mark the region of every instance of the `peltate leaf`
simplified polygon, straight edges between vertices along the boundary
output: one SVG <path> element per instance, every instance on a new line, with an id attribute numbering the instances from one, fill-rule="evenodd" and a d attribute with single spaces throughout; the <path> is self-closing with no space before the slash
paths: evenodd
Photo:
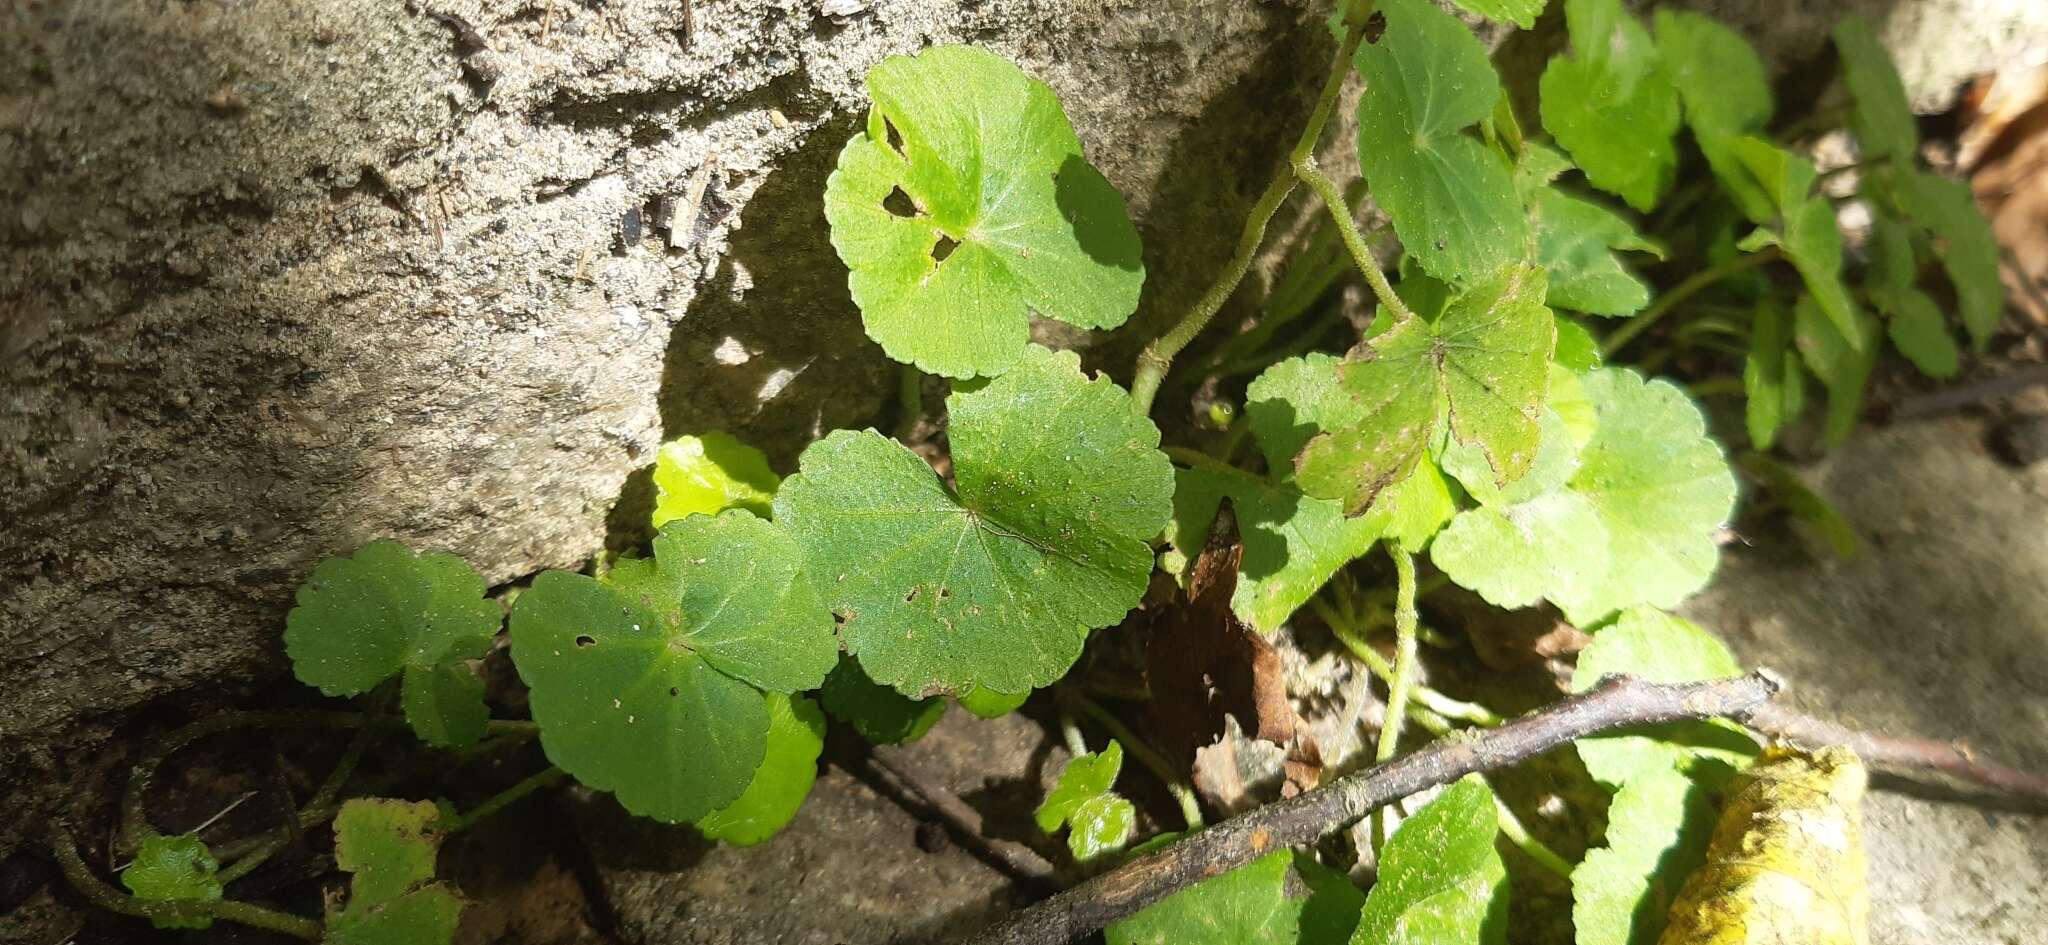
<path id="1" fill-rule="evenodd" d="M 698 436 L 680 436 L 661 445 L 652 476 L 657 495 L 651 523 L 657 528 L 675 519 L 697 514 L 715 515 L 729 508 L 743 508 L 766 518 L 780 481 L 760 451 L 723 432 L 714 431 Z"/>
<path id="2" fill-rule="evenodd" d="M 868 333 L 891 357 L 952 378 L 1000 374 L 1018 360 L 1028 340 L 1028 316 L 1033 312 L 1086 328 L 1116 327 L 1134 310 L 1144 278 L 1138 236 L 1115 189 L 1088 161 L 1053 91 L 996 55 L 971 47 L 943 46 L 885 60 L 868 73 L 866 84 L 873 103 L 865 132 L 848 141 L 826 186 L 825 209 L 835 247 L 850 270 L 849 286 Z"/>
<path id="3" fill-rule="evenodd" d="M 1674 769 L 1647 771 L 1620 786 L 1609 809 L 1605 847 L 1590 850 L 1571 874 L 1576 945 L 1655 945 L 1664 928 L 1669 908 L 1685 878 L 1704 861 L 1715 813 L 1702 788 Z"/>
<path id="4" fill-rule="evenodd" d="M 1782 301 L 1774 297 L 1767 297 L 1759 303 L 1751 324 L 1750 348 L 1745 361 L 1744 379 L 1746 427 L 1752 444 L 1757 450 L 1768 450 L 1775 442 L 1778 431 L 1803 411 L 1805 379 L 1799 356 L 1792 345 L 1791 319 Z"/>
<path id="5" fill-rule="evenodd" d="M 697 820 L 694 826 L 708 838 L 742 846 L 750 846 L 766 841 L 790 822 L 813 786 L 826 728 L 825 719 L 817 704 L 805 696 L 776 694 L 767 698 L 769 722 L 764 758 L 743 793 L 730 804 Z"/>
<path id="6" fill-rule="evenodd" d="M 1745 215 L 1755 223 L 1766 223 L 1775 218 L 1775 204 L 1732 152 L 1733 141 L 1765 130 L 1775 109 L 1768 74 L 1760 57 L 1742 35 L 1702 13 L 1661 9 L 1655 15 L 1655 39 L 1667 71 L 1680 96 L 1685 118 L 1713 173 Z"/>
<path id="7" fill-rule="evenodd" d="M 809 448 L 776 499 L 776 519 L 805 545 L 810 569 L 841 627 L 841 637 L 873 679 L 915 696 L 934 688 L 959 692 L 979 685 L 1014 693 L 1058 680 L 1078 656 L 1086 631 L 1118 622 L 1141 598 L 1154 566 L 1148 543 L 1171 519 L 1172 472 L 1151 422 L 1137 413 L 1127 395 L 1106 378 L 1085 379 L 1074 355 L 1031 346 L 1012 371 L 978 389 L 949 398 L 949 432 L 957 490 L 950 490 L 918 455 L 872 432 L 837 431 Z"/>
<path id="8" fill-rule="evenodd" d="M 217 876 L 219 864 L 209 847 L 195 834 L 170 835 L 152 834 L 141 843 L 132 862 L 121 871 L 122 883 L 138 898 L 152 902 L 172 904 L 172 908 L 160 909 L 150 916 L 158 929 L 205 929 L 211 927 L 214 918 L 202 905 L 222 898 L 223 886 Z M 176 908 L 180 904 L 190 904 L 193 908 Z"/>
<path id="9" fill-rule="evenodd" d="M 1740 244 L 1744 251 L 1754 251 L 1767 243 L 1780 246 L 1823 312 L 1846 335 L 1857 335 L 1857 323 L 1865 317 L 1853 302 L 1842 280 L 1842 244 L 1834 210 L 1827 198 L 1811 192 L 1818 176 L 1812 163 L 1805 158 L 1755 137 L 1738 139 L 1731 147 L 1746 169 L 1771 196 L 1780 214 L 1775 226 L 1757 232 Z"/>
<path id="10" fill-rule="evenodd" d="M 823 706 L 832 716 L 853 726 L 860 735 L 875 744 L 896 744 L 917 741 L 945 714 L 944 699 L 911 699 L 889 687 L 878 684 L 868 677 L 857 660 L 850 656 L 842 658 L 825 682 L 819 694 Z"/>
<path id="11" fill-rule="evenodd" d="M 1540 79 L 1540 107 L 1543 124 L 1595 186 L 1621 197 L 1640 212 L 1652 209 L 1674 181 L 1677 162 L 1675 136 L 1681 119 L 1678 93 L 1664 69 L 1648 31 L 1621 7 L 1620 0 L 1566 0 L 1565 13 L 1574 52 L 1553 58 Z"/>
<path id="12" fill-rule="evenodd" d="M 1501 87 L 1483 45 L 1459 21 L 1427 0 L 1383 0 L 1377 5 L 1387 24 L 1381 40 L 1360 47 L 1353 62 L 1373 91 L 1359 99 L 1359 158 L 1375 202 L 1388 214 L 1406 250 L 1431 274 L 1458 287 L 1471 284 L 1529 256 L 1529 234 L 1506 160 L 1464 131 L 1493 112 Z"/>
<path id="13" fill-rule="evenodd" d="M 1662 257 L 1662 250 L 1639 235 L 1627 220 L 1600 205 L 1564 194 L 1553 187 L 1537 191 L 1528 211 L 1535 225 L 1539 263 L 1550 273 L 1546 301 L 1550 307 L 1606 316 L 1627 316 L 1640 311 L 1650 299 L 1648 286 L 1621 262 L 1616 250 L 1643 251 Z"/>
<path id="14" fill-rule="evenodd" d="M 328 913 L 326 942 L 338 945 L 444 945 L 452 940 L 463 903 L 448 885 L 432 882 L 441 839 L 436 806 L 430 802 L 409 802 L 385 799 L 356 799 L 345 802 L 334 822 L 336 866 L 352 874 L 347 906 Z"/>
<path id="15" fill-rule="evenodd" d="M 1629 674 L 1655 683 L 1681 683 L 1739 675 L 1743 669 L 1723 643 L 1696 624 L 1651 608 L 1635 608 L 1594 634 L 1591 644 L 1580 653 L 1572 682 L 1574 691 L 1588 690 L 1609 674 Z M 1589 772 L 1604 783 L 1617 786 L 1665 771 L 1688 769 L 1705 760 L 1739 768 L 1755 755 L 1756 745 L 1743 730 L 1723 723 L 1688 722 L 1655 727 L 1638 734 L 1604 736 L 1580 739 L 1575 745 Z"/>
<path id="16" fill-rule="evenodd" d="M 1356 423 L 1316 436 L 1296 459 L 1296 480 L 1309 496 L 1342 500 L 1351 515 L 1364 511 L 1384 488 L 1410 475 L 1445 421 L 1453 439 L 1481 447 L 1500 484 L 1519 479 L 1535 461 L 1549 356 L 1554 338 L 1554 319 L 1542 302 L 1547 287 L 1543 269 L 1526 265 L 1513 267 L 1454 299 L 1434 323 L 1417 317 L 1396 325 L 1355 351 L 1339 371 L 1340 384 L 1365 408 Z"/>
<path id="17" fill-rule="evenodd" d="M 770 717 L 760 689 L 790 693 L 819 686 L 836 659 L 830 617 L 801 569 L 801 550 L 787 534 L 751 513 L 735 509 L 715 517 L 693 516 L 668 523 L 655 541 L 655 560 L 622 560 L 603 582 L 568 572 L 544 572 L 520 598 L 511 623 L 513 651 L 549 758 L 592 788 L 614 792 L 628 810 L 669 822 L 693 821 L 738 799 L 764 758 Z"/>
<path id="18" fill-rule="evenodd" d="M 459 661 L 484 656 L 503 618 L 499 604 L 485 598 L 486 584 L 463 560 L 447 553 L 418 553 L 387 539 L 364 546 L 350 557 L 325 559 L 298 590 L 297 603 L 286 619 L 285 644 L 297 678 L 331 696 L 363 693 L 394 675 L 405 675 L 405 690 L 432 689 L 442 698 L 408 697 L 404 702 L 410 724 L 430 742 L 454 746 L 467 744 L 481 734 L 482 686 L 464 687 L 448 675 Z M 474 695 L 475 702 L 458 705 L 454 700 Z"/>
<path id="19" fill-rule="evenodd" d="M 1854 105 L 1850 115 L 1852 128 L 1864 159 L 1893 159 L 1911 163 L 1918 148 L 1917 127 L 1903 83 L 1873 24 L 1860 14 L 1850 14 L 1838 23 L 1832 36 L 1841 61 L 1843 77 Z"/>
<path id="20" fill-rule="evenodd" d="M 1580 453 L 1580 465 L 1567 488 L 1590 501 L 1608 534 L 1608 575 L 1588 594 L 1554 600 L 1576 624 L 1587 627 L 1609 613 L 1639 603 L 1672 607 L 1705 584 L 1719 561 L 1715 533 L 1733 512 L 1736 484 L 1720 446 L 1707 435 L 1701 410 L 1676 387 L 1662 380 L 1647 382 L 1631 371 L 1609 368 L 1585 374 L 1583 384 L 1598 413 L 1597 430 Z M 1576 549 L 1558 548 L 1553 554 L 1576 554 Z"/>
<path id="21" fill-rule="evenodd" d="M 1302 916 L 1302 903 L 1287 896 L 1287 877 L 1291 854 L 1282 849 L 1179 892 L 1125 920 L 1111 924 L 1104 930 L 1107 945 L 1296 945 Z"/>
<path id="22" fill-rule="evenodd" d="M 1467 775 L 1403 822 L 1382 850 L 1379 879 L 1370 891 L 1352 940 L 1355 945 L 1499 945 L 1506 941 L 1507 894 L 1506 869 L 1495 847 L 1498 819 L 1493 793 L 1477 775 Z"/>

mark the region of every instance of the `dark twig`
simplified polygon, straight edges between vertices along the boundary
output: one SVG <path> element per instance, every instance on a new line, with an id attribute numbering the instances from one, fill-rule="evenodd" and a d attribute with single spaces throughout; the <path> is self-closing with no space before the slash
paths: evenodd
<path id="1" fill-rule="evenodd" d="M 933 813 L 945 822 L 959 842 L 973 847 L 996 861 L 1015 879 L 1041 890 L 1055 889 L 1058 885 L 1055 867 L 1029 846 L 985 834 L 981 814 L 953 793 L 923 776 L 915 765 L 904 760 L 898 750 L 876 745 L 869 754 L 873 767 L 905 790 L 921 799 Z"/>
<path id="2" fill-rule="evenodd" d="M 2035 364 L 1976 381 L 1902 399 L 1889 413 L 1893 421 L 1921 419 L 1954 412 L 2012 396 L 2034 386 L 2048 385 L 2048 364 Z"/>
<path id="3" fill-rule="evenodd" d="M 2048 810 L 2048 778 L 1977 759 L 1965 743 L 1878 736 L 1820 719 L 1805 716 L 1778 705 L 1766 705 L 1754 711 L 1746 724 L 1759 732 L 1803 748 L 1837 745 L 1850 748 L 1871 768 L 1902 773 L 1922 773 L 1931 772 L 2028 803 L 2029 808 Z"/>
<path id="4" fill-rule="evenodd" d="M 1310 843 L 1387 803 L 1474 772 L 1497 769 L 1588 736 L 1627 726 L 1716 717 L 1745 721 L 1778 691 L 1779 683 L 1761 671 L 1747 676 L 1691 684 L 1659 685 L 1628 677 L 1611 677 L 1589 690 L 1480 734 L 1447 737 L 1417 751 L 1286 800 L 1258 808 L 1186 838 L 1011 915 L 971 940 L 974 945 L 1052 945 L 1077 940 L 1195 883 L 1237 867 L 1271 851 Z"/>

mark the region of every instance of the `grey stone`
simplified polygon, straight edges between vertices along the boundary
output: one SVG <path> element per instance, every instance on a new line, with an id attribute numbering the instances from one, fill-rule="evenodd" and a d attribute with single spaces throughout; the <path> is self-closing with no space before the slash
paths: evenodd
<path id="1" fill-rule="evenodd" d="M 1852 559 L 1835 559 L 1816 542 L 1803 554 L 1796 539 L 1758 536 L 1755 549 L 1730 553 L 1711 588 L 1684 608 L 1688 616 L 1722 633 L 1746 663 L 1768 666 L 1789 679 L 1789 704 L 1809 713 L 1884 735 L 1964 740 L 1985 757 L 2034 771 L 2048 770 L 2048 466 L 2015 471 L 1984 455 L 1982 425 L 1974 420 L 1946 419 L 1865 431 L 1803 474 L 1860 531 L 1864 548 Z M 2036 893 L 2048 880 L 2048 819 L 1888 790 L 1873 791 L 1866 805 L 1866 839 L 1871 858 L 1872 941 L 1898 945 L 2005 945 L 2036 940 L 2048 921 L 2048 903 Z"/>

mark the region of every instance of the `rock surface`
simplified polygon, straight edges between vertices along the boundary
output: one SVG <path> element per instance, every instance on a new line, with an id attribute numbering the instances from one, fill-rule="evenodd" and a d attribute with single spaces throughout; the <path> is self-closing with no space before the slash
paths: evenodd
<path id="1" fill-rule="evenodd" d="M 2001 465 L 1983 450 L 1984 427 L 1976 420 L 1946 419 L 1864 431 L 1807 473 L 1807 480 L 1858 528 L 1865 547 L 1855 558 L 1837 560 L 1815 543 L 1807 556 L 1790 536 L 1758 537 L 1756 549 L 1727 555 L 1712 587 L 1686 607 L 1688 616 L 1722 633 L 1745 663 L 1769 666 L 1789 679 L 1788 702 L 1808 713 L 1885 735 L 1965 740 L 1985 757 L 2033 771 L 2048 771 L 2048 463 L 2017 470 Z M 2048 922 L 2048 902 L 2036 894 L 2048 881 L 2048 818 L 1878 789 L 1866 801 L 1866 840 L 1871 860 L 1872 941 L 1898 945 L 2004 945 L 2035 940 Z"/>

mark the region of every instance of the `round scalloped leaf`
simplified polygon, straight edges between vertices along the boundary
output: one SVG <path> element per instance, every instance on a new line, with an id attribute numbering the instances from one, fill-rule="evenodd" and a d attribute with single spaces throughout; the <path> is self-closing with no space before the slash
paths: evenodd
<path id="1" fill-rule="evenodd" d="M 1499 81 L 1482 43 L 1459 21 L 1427 0 L 1380 0 L 1386 30 L 1378 42 L 1360 46 L 1353 63 L 1373 93 L 1360 97 L 1358 150 L 1361 167 L 1376 203 L 1388 214 L 1405 250 L 1431 275 L 1463 287 L 1528 257 L 1529 231 L 1507 161 L 1464 130 L 1492 114 L 1500 95 Z"/>
<path id="2" fill-rule="evenodd" d="M 1035 812 L 1035 821 L 1044 833 L 1054 833 L 1091 799 L 1110 792 L 1121 769 L 1124 753 L 1120 744 L 1113 739 L 1102 752 L 1081 754 L 1071 758 L 1062 769 L 1056 784 Z"/>
<path id="3" fill-rule="evenodd" d="M 1744 36 L 1710 17 L 1693 12 L 1658 9 L 1654 22 L 1656 46 L 1682 102 L 1685 121 L 1716 179 L 1748 219 L 1761 223 L 1773 218 L 1772 201 L 1731 152 L 1732 143 L 1743 136 L 1763 131 L 1773 115 L 1774 103 L 1768 73 L 1760 57 Z"/>
<path id="4" fill-rule="evenodd" d="M 803 696 L 778 694 L 767 698 L 769 721 L 766 755 L 743 794 L 732 803 L 698 820 L 695 827 L 707 837 L 740 846 L 750 846 L 767 840 L 790 822 L 813 787 L 826 728 L 824 715 L 815 702 Z"/>
<path id="5" fill-rule="evenodd" d="M 837 253 L 850 270 L 849 287 L 868 333 L 891 357 L 951 378 L 1001 374 L 1017 360 L 1028 340 L 1028 315 L 1036 313 L 1088 329 L 1120 326 L 1135 308 L 1144 279 L 1139 239 L 1119 192 L 1086 161 L 1079 141 L 1051 89 L 998 56 L 972 47 L 943 46 L 883 60 L 865 80 L 873 103 L 866 131 L 848 141 L 826 186 L 825 209 Z"/>
<path id="6" fill-rule="evenodd" d="M 1539 80 L 1542 123 L 1597 188 L 1619 195 L 1638 211 L 1650 211 L 1674 181 L 1677 164 L 1675 136 L 1681 121 L 1679 95 L 1646 28 L 1623 9 L 1620 0 L 1566 0 L 1565 11 L 1573 52 L 1553 58 Z"/>
<path id="7" fill-rule="evenodd" d="M 1523 29 L 1532 28 L 1549 0 L 1453 0 L 1456 5 L 1470 13 L 1496 21 L 1513 23 Z"/>
<path id="8" fill-rule="evenodd" d="M 450 945 L 459 924 L 463 903 L 457 895 L 445 888 L 434 886 L 415 891 L 372 910 L 349 910 L 329 916 L 322 945 Z"/>
<path id="9" fill-rule="evenodd" d="M 1514 505 L 1481 507 L 1461 513 L 1435 538 L 1430 557 L 1453 582 L 1474 591 L 1494 605 L 1508 609 L 1530 606 L 1545 598 L 1568 598 L 1604 580 L 1609 566 L 1606 528 L 1590 502 L 1576 493 L 1562 490 Z"/>
<path id="10" fill-rule="evenodd" d="M 411 727 L 425 741 L 438 747 L 458 748 L 476 744 L 486 732 L 489 717 L 483 681 L 467 662 L 456 661 L 425 669 L 408 670 L 403 677 L 401 701 L 403 711 Z"/>
<path id="11" fill-rule="evenodd" d="M 1128 843 L 1135 826 L 1136 810 L 1131 801 L 1112 792 L 1096 796 L 1083 803 L 1070 817 L 1071 827 L 1067 839 L 1068 846 L 1076 861 L 1084 863 L 1121 850 Z"/>
<path id="12" fill-rule="evenodd" d="M 519 598 L 511 631 L 514 661 L 531 690 L 531 705 L 549 758 L 591 787 L 615 792 L 626 809 L 669 822 L 692 821 L 739 798 L 765 756 L 769 716 L 759 687 L 782 693 L 814 688 L 823 681 L 836 657 L 828 615 L 800 568 L 801 551 L 783 531 L 745 511 L 730 510 L 716 517 L 694 516 L 669 523 L 655 541 L 656 559 L 621 562 L 604 582 L 568 572 L 546 572 Z"/>
<path id="13" fill-rule="evenodd" d="M 1451 943 L 1485 945 L 1504 942 L 1508 895 L 1505 866 L 1496 848 L 1498 821 L 1495 796 L 1477 774 L 1464 776 L 1405 820 L 1382 849 L 1379 879 L 1369 893 L 1352 941 L 1361 945 L 1447 945 Z"/>
<path id="14" fill-rule="evenodd" d="M 1554 187 L 1544 187 L 1534 194 L 1528 211 L 1535 225 L 1539 262 L 1550 274 L 1546 302 L 1549 306 L 1603 316 L 1628 316 L 1640 311 L 1649 301 L 1649 287 L 1615 255 L 1620 250 L 1647 252 L 1662 257 L 1661 249 L 1638 234 L 1630 222 L 1601 205 L 1565 194 Z"/>
<path id="15" fill-rule="evenodd" d="M 1319 590 L 1340 567 L 1370 550 L 1387 525 L 1386 516 L 1375 514 L 1350 519 L 1337 502 L 1307 497 L 1292 487 L 1229 468 L 1202 467 L 1178 470 L 1174 522 L 1168 538 L 1190 560 L 1201 552 L 1220 503 L 1227 495 L 1232 501 L 1244 545 L 1239 577 L 1232 599 L 1233 612 L 1261 633 L 1271 633 Z M 1391 500 L 1399 486 L 1384 493 Z M 1382 500 L 1375 511 L 1392 503 Z"/>
<path id="16" fill-rule="evenodd" d="M 838 431 L 808 448 L 776 499 L 775 518 L 806 547 L 808 567 L 841 625 L 841 637 L 872 678 L 912 696 L 984 686 L 1009 693 L 1049 685 L 1078 658 L 1086 631 L 1118 622 L 1141 598 L 1154 566 L 1148 542 L 1172 517 L 1173 468 L 1157 447 L 1158 431 L 1108 378 L 1085 379 L 1076 356 L 1032 346 L 1010 372 L 972 392 L 956 392 L 949 401 L 949 432 L 957 490 L 950 490 L 917 454 L 871 431 Z"/>
<path id="17" fill-rule="evenodd" d="M 1720 446 L 1707 435 L 1703 413 L 1681 390 L 1664 380 L 1646 382 L 1628 369 L 1602 369 L 1583 376 L 1583 387 L 1598 410 L 1597 430 L 1580 453 L 1580 466 L 1567 488 L 1590 501 L 1609 535 L 1607 575 L 1587 592 L 1553 599 L 1576 624 L 1588 626 L 1614 611 L 1636 604 L 1672 607 L 1705 585 L 1718 563 L 1717 531 L 1733 512 L 1737 485 Z M 1577 554 L 1575 548 L 1556 548 L 1553 555 Z"/>
<path id="18" fill-rule="evenodd" d="M 381 799 L 353 799 L 345 802 L 334 821 L 336 866 L 351 874 L 350 896 L 345 907 L 328 915 L 326 941 L 340 945 L 444 945 L 452 939 L 463 903 L 446 884 L 433 882 L 441 839 L 439 809 L 434 803 Z"/>
<path id="19" fill-rule="evenodd" d="M 1592 642 L 1579 656 L 1572 681 L 1573 691 L 1589 690 L 1608 674 L 1627 674 L 1657 683 L 1681 683 L 1740 675 L 1742 668 L 1725 644 L 1698 625 L 1647 606 L 1624 612 L 1613 624 L 1594 633 Z M 1609 785 L 1620 785 L 1673 768 L 1686 769 L 1702 759 L 1740 768 L 1756 755 L 1756 744 L 1745 731 L 1726 722 L 1684 722 L 1652 727 L 1628 734 L 1586 738 L 1574 743 L 1590 774 Z"/>
<path id="20" fill-rule="evenodd" d="M 501 622 L 500 606 L 484 597 L 487 589 L 481 577 L 460 558 L 442 552 L 415 553 L 396 541 L 384 540 L 368 544 L 350 556 L 323 560 L 297 592 L 297 604 L 286 618 L 285 645 L 298 679 L 328 695 L 359 695 L 406 669 L 435 667 L 452 660 L 482 657 Z"/>
<path id="21" fill-rule="evenodd" d="M 661 445 L 652 476 L 657 495 L 651 523 L 656 529 L 673 520 L 696 514 L 714 515 L 730 508 L 742 508 L 767 517 L 780 480 L 770 468 L 764 454 L 726 433 L 714 431 L 698 436 L 680 436 Z"/>
<path id="22" fill-rule="evenodd" d="M 206 843 L 194 834 L 171 835 L 151 834 L 140 845 L 133 861 L 120 873 L 123 884 L 139 899 L 174 904 L 188 903 L 198 907 L 188 910 L 180 908 L 164 909 L 151 913 L 152 922 L 158 929 L 205 929 L 211 927 L 214 917 L 201 904 L 222 899 L 223 887 L 217 876 L 219 864 Z"/>
<path id="23" fill-rule="evenodd" d="M 1570 876 L 1574 899 L 1572 916 L 1578 945 L 1638 945 L 1655 942 L 1663 930 L 1668 911 L 1687 875 L 1704 862 L 1716 814 L 1705 789 L 1675 770 L 1648 771 L 1620 785 L 1609 809 L 1605 847 L 1589 850 Z"/>
<path id="24" fill-rule="evenodd" d="M 1284 849 L 1180 891 L 1126 919 L 1109 924 L 1103 932 L 1107 945 L 1296 945 L 1304 904 L 1287 896 L 1289 866 L 1293 856 Z"/>
<path id="25" fill-rule="evenodd" d="M 849 656 L 842 659 L 826 680 L 818 695 L 824 709 L 834 717 L 852 726 L 862 737 L 875 744 L 901 744 L 921 739 L 945 713 L 945 701 L 939 698 L 913 699 L 870 679 L 857 659 Z"/>

